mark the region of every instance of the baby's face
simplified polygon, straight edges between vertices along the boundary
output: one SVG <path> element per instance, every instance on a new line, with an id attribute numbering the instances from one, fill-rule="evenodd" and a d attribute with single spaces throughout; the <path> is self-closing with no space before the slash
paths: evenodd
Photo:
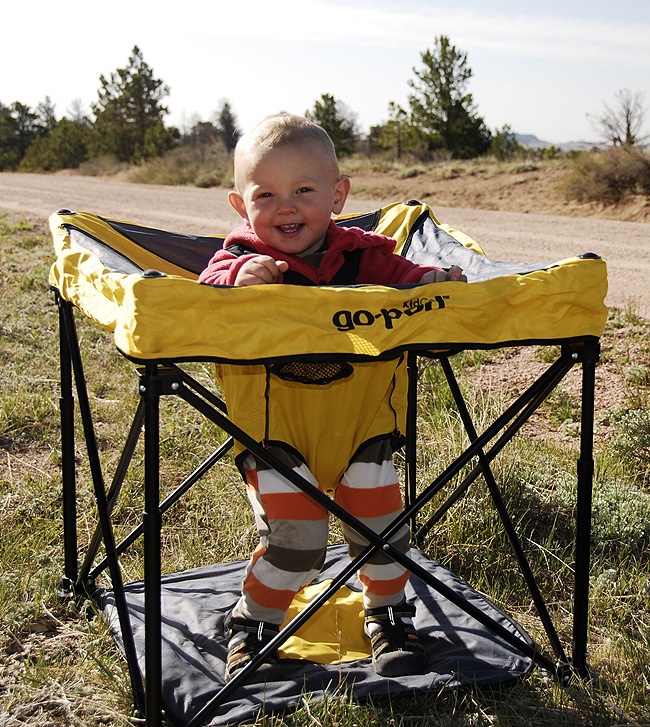
<path id="1" fill-rule="evenodd" d="M 338 214 L 342 211 L 349 189 L 349 179 L 339 177 L 336 165 L 324 152 L 306 145 L 288 145 L 274 148 L 252 162 L 243 177 L 245 181 L 239 194 L 231 194 L 231 203 L 243 218 L 247 220 L 258 237 L 269 246 L 288 254 L 298 254 L 323 241 L 333 213 Z"/>

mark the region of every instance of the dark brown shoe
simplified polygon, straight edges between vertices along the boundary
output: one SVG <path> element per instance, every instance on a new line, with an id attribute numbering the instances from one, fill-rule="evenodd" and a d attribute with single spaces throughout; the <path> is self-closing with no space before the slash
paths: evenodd
<path id="1" fill-rule="evenodd" d="M 426 658 L 424 648 L 413 625 L 414 606 L 404 602 L 397 606 L 390 606 L 366 610 L 365 615 L 364 630 L 371 640 L 372 650 L 372 662 L 375 672 L 382 676 L 392 677 L 423 673 L 426 666 Z"/>
<path id="2" fill-rule="evenodd" d="M 254 657 L 279 633 L 279 627 L 275 624 L 237 617 L 227 617 L 225 624 L 226 633 L 229 637 L 225 676 L 226 681 L 230 681 L 235 675 L 251 662 Z M 268 681 L 277 679 L 280 671 L 280 664 L 277 650 L 273 650 L 251 675 L 250 681 Z"/>

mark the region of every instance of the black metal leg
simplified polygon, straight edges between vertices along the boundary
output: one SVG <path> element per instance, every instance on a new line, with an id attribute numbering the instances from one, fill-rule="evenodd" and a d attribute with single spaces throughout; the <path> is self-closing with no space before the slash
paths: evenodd
<path id="1" fill-rule="evenodd" d="M 221 445 L 190 475 L 167 497 L 160 504 L 160 514 L 163 515 L 190 490 L 193 485 L 208 471 L 229 452 L 234 443 L 231 437 Z M 141 521 L 116 547 L 116 551 L 119 556 L 142 536 L 144 531 L 144 526 Z M 89 573 L 89 578 L 94 579 L 105 570 L 108 564 L 107 559 L 103 558 Z M 112 507 L 112 502 L 108 502 Z"/>
<path id="2" fill-rule="evenodd" d="M 162 724 L 162 706 L 161 683 L 162 679 L 161 616 L 161 528 L 159 468 L 159 423 L 160 381 L 157 374 L 158 368 L 155 363 L 146 366 L 146 375 L 141 379 L 140 391 L 145 403 L 145 508 L 143 516 L 144 536 L 145 602 L 145 714 L 147 727 L 157 727 Z"/>
<path id="3" fill-rule="evenodd" d="M 572 354 L 577 358 L 581 355 L 583 370 L 581 436 L 580 455 L 577 466 L 576 544 L 575 557 L 574 610 L 573 633 L 573 665 L 578 674 L 585 679 L 589 673 L 587 662 L 588 617 L 589 613 L 589 586 L 592 496 L 594 468 L 593 448 L 595 394 L 595 367 L 600 355 L 599 343 L 584 347 L 581 353 Z"/>
<path id="4" fill-rule="evenodd" d="M 75 382 L 79 407 L 84 434 L 99 519 L 106 551 L 125 653 L 128 665 L 134 699 L 137 707 L 142 711 L 142 696 L 143 692 L 141 674 L 138 666 L 134 641 L 129 618 L 120 568 L 115 548 L 114 536 L 109 514 L 109 510 L 90 405 L 81 355 L 71 305 L 67 304 L 59 309 L 64 311 L 64 322 L 65 340 Z M 84 585 L 75 582 L 75 591 L 80 591 Z"/>
<path id="5" fill-rule="evenodd" d="M 75 461 L 74 404 L 71 357 L 66 330 L 73 322 L 72 306 L 56 292 L 55 297 L 59 313 L 60 380 L 61 384 L 59 403 L 60 407 L 62 470 L 62 486 L 64 537 L 64 576 L 58 590 L 59 596 L 63 598 L 73 598 L 78 576 L 76 484 Z"/>
<path id="6" fill-rule="evenodd" d="M 547 635 L 556 656 L 562 663 L 567 661 L 563 647 L 536 581 L 513 522 L 508 512 L 506 504 L 490 467 L 489 460 L 481 449 L 478 453 L 479 465 L 505 532 Z M 465 428 L 471 442 L 475 442 L 478 436 L 461 392 L 448 359 L 443 357 L 441 363 Z"/>
<path id="7" fill-rule="evenodd" d="M 417 353 L 409 352 L 407 356 L 408 387 L 407 404 L 406 438 L 405 455 L 405 503 L 407 507 L 414 501 L 417 495 L 417 467 L 416 463 L 417 449 L 417 398 L 418 368 Z M 411 532 L 416 533 L 416 516 L 414 515 L 410 523 Z"/>
<path id="8" fill-rule="evenodd" d="M 489 462 L 497 456 L 537 409 L 542 402 L 572 367 L 574 363 L 567 363 L 564 357 L 557 361 L 530 386 L 526 392 L 512 405 L 513 413 L 501 418 L 503 424 L 495 423 L 495 431 L 504 430 L 494 445 L 484 455 Z M 449 497 L 426 522 L 418 528 L 415 539 L 422 540 L 437 521 L 462 497 L 469 487 L 477 478 L 481 472 L 481 467 L 477 465 Z M 429 487 L 435 489 L 435 495 L 447 484 L 449 480 L 445 480 Z"/>
<path id="9" fill-rule="evenodd" d="M 119 462 L 115 471 L 110 489 L 107 495 L 107 503 L 109 515 L 113 510 L 118 498 L 138 441 L 144 420 L 144 403 L 141 399 L 138 407 Z M 101 543 L 102 535 L 101 525 L 99 523 L 89 544 L 79 574 L 79 582 L 85 584 L 86 590 L 90 593 L 94 592 L 96 578 L 99 574 L 108 564 L 106 557 L 103 561 L 104 568 L 91 570 L 93 564 Z M 118 556 L 122 553 L 118 545 L 115 550 Z"/>

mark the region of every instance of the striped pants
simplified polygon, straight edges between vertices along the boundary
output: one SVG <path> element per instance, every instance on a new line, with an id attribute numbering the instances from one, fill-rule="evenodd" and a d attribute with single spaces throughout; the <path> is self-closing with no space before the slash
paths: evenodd
<path id="1" fill-rule="evenodd" d="M 324 562 L 328 537 L 328 511 L 265 464 L 250 455 L 243 462 L 248 495 L 253 508 L 260 541 L 246 569 L 241 596 L 233 611 L 233 615 L 256 620 L 282 624 L 295 594 L 318 574 Z M 402 510 L 401 489 L 393 463 L 390 442 L 382 439 L 363 448 L 346 470 L 335 492 L 335 501 L 375 532 L 383 531 Z M 403 591 L 410 573 L 382 552 L 377 552 L 360 569 L 358 575 L 363 588 L 364 608 L 372 608 L 398 604 L 403 598 Z M 299 457 L 281 446 L 272 446 L 270 451 L 308 481 L 318 487 L 317 481 L 307 466 Z M 368 542 L 343 523 L 343 532 L 352 559 L 364 550 Z M 406 524 L 390 541 L 394 546 L 406 554 L 410 543 L 410 531 Z"/>

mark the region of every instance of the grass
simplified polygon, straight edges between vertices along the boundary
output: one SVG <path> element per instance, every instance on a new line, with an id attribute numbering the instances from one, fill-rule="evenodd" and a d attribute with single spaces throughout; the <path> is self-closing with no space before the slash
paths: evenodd
<path id="1" fill-rule="evenodd" d="M 229 188 L 233 185 L 232 157 L 225 150 L 221 143 L 212 144 L 182 145 L 160 157 L 131 167 L 127 169 L 109 158 L 101 157 L 83 164 L 79 172 L 89 175 L 113 174 L 126 171 L 125 178 L 132 182 L 172 185 L 188 185 L 207 187 L 217 186 Z M 388 176 L 398 180 L 407 180 L 422 177 L 435 181 L 477 176 L 484 179 L 500 176 L 527 175 L 540 169 L 568 168 L 568 158 L 554 159 L 536 159 L 534 163 L 527 161 L 502 161 L 490 156 L 467 160 L 453 160 L 445 153 L 439 158 L 425 162 L 412 155 L 405 155 L 400 161 L 388 155 L 369 155 L 357 153 L 350 156 L 342 157 L 340 163 L 342 172 L 353 176 L 379 174 Z"/>
<path id="2" fill-rule="evenodd" d="M 0 416 L 0 725 L 23 725 L 125 725 L 138 723 L 131 700 L 128 674 L 103 621 L 88 602 L 60 602 L 56 593 L 63 567 L 58 395 L 58 314 L 46 282 L 52 247 L 44 222 L 0 215 L 0 354 L 2 358 Z M 626 404 L 610 414 L 607 437 L 597 439 L 591 583 L 590 664 L 601 680 L 560 687 L 539 673 L 508 690 L 418 694 L 412 697 L 359 704 L 347 697 L 315 704 L 307 699 L 292 715 L 260 717 L 259 725 L 382 727 L 440 725 L 570 726 L 650 725 L 650 485 L 649 324 L 631 311 L 613 311 L 603 341 L 603 362 L 620 368 L 626 392 Z M 551 438 L 531 438 L 525 428 L 509 453 L 494 460 L 495 471 L 564 643 L 570 648 L 573 526 L 575 495 L 575 439 L 562 428 L 576 421 L 574 400 L 562 390 L 543 406 L 539 419 Z M 477 482 L 466 499 L 437 524 L 425 544 L 426 550 L 515 616 L 540 643 L 546 643 L 483 486 Z M 248 556 L 256 540 L 252 519 L 234 464 L 229 461 L 205 478 L 165 518 L 163 559 L 166 572 Z M 101 455 L 107 473 L 112 472 L 136 403 L 133 367 L 115 352 L 110 336 L 83 318 L 76 317 Z M 422 370 L 419 456 L 423 482 L 431 480 L 466 443 L 435 365 Z M 162 480 L 169 488 L 210 453 L 224 435 L 171 398 L 165 398 L 161 418 Z M 505 408 L 505 393 L 482 386 L 475 375 L 481 367 L 499 364 L 501 352 L 468 352 L 454 357 L 453 365 L 478 429 Z M 118 537 L 137 523 L 142 506 L 140 449 L 114 516 Z M 79 537 L 82 544 L 93 534 L 95 514 L 86 453 L 77 434 Z M 142 558 L 137 546 L 123 562 L 125 580 L 142 577 Z M 212 382 L 210 365 L 194 364 L 192 371 L 201 381 Z M 540 352 L 542 361 L 553 360 L 553 348 Z"/>
<path id="3" fill-rule="evenodd" d="M 203 188 L 216 186 L 233 187 L 233 174 L 231 157 L 221 143 L 208 146 L 201 145 L 196 147 L 181 146 L 168 153 L 164 156 L 131 168 L 127 176 L 128 181 L 152 184 L 181 185 L 192 185 Z"/>
<path id="4" fill-rule="evenodd" d="M 527 174 L 542 169 L 555 168 L 566 169 L 568 159 L 541 159 L 531 163 L 523 161 L 504 161 L 488 156 L 465 160 L 440 159 L 427 162 L 423 162 L 414 157 L 404 156 L 402 160 L 393 159 L 383 156 L 367 156 L 356 154 L 349 157 L 343 157 L 340 161 L 342 171 L 350 175 L 375 173 L 392 175 L 398 179 L 411 179 L 425 174 L 434 179 L 452 179 L 460 177 L 475 176 L 485 179 L 497 176 Z"/>

